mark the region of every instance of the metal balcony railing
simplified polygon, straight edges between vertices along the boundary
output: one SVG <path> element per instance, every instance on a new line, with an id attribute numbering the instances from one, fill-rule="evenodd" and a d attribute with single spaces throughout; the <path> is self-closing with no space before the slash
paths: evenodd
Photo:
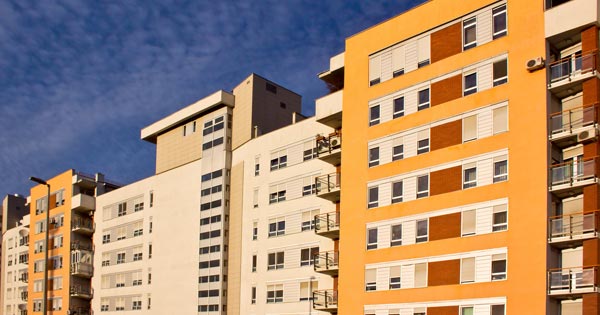
<path id="1" fill-rule="evenodd" d="M 341 173 L 332 173 L 330 174 L 322 175 L 315 178 L 316 189 L 317 195 L 331 192 L 336 191 L 340 189 L 341 181 Z"/>
<path id="2" fill-rule="evenodd" d="M 72 224 L 71 227 L 72 231 L 76 232 L 77 231 L 81 231 L 89 233 L 93 233 L 95 229 L 95 224 L 92 219 L 80 217 L 81 216 L 74 216 L 72 220 Z"/>
<path id="3" fill-rule="evenodd" d="M 93 268 L 92 264 L 86 263 L 72 263 L 70 269 L 71 274 L 86 277 L 91 277 L 93 274 Z"/>
<path id="4" fill-rule="evenodd" d="M 338 297 L 338 292 L 335 290 L 319 290 L 317 291 L 313 291 L 313 308 L 316 309 L 324 310 L 337 309 Z"/>
<path id="5" fill-rule="evenodd" d="M 599 103 L 594 103 L 574 108 L 560 112 L 551 114 L 549 118 L 550 132 L 551 140 L 553 135 L 560 134 L 565 132 L 572 133 L 576 130 L 588 126 L 594 126 L 598 121 L 598 115 Z"/>
<path id="6" fill-rule="evenodd" d="M 314 270 L 319 272 L 320 271 L 338 271 L 339 255 L 339 251 L 327 251 L 325 252 L 321 252 L 313 256 L 313 262 Z"/>
<path id="7" fill-rule="evenodd" d="M 588 237 L 597 237 L 598 233 L 599 217 L 600 210 L 586 213 L 577 213 L 552 217 L 549 218 L 549 243 L 575 239 L 582 239 Z"/>
<path id="8" fill-rule="evenodd" d="M 336 131 L 327 135 L 317 135 L 316 140 L 316 150 L 319 157 L 330 154 L 341 149 L 342 137 L 341 130 L 336 130 Z"/>
<path id="9" fill-rule="evenodd" d="M 549 64 L 550 80 L 549 85 L 551 86 L 553 83 L 567 79 L 571 80 L 575 76 L 585 73 L 596 71 L 597 67 L 598 50 L 593 50 L 588 52 L 575 54 L 571 56 L 558 60 Z"/>
<path id="10" fill-rule="evenodd" d="M 315 233 L 319 234 L 324 233 L 338 231 L 339 233 L 340 216 L 340 212 L 331 212 L 327 213 L 321 214 L 315 216 Z"/>
<path id="11" fill-rule="evenodd" d="M 550 295 L 582 293 L 591 292 L 598 292 L 598 266 L 583 266 L 581 267 L 577 267 L 557 269 L 552 269 L 548 271 L 548 291 Z"/>
<path id="12" fill-rule="evenodd" d="M 92 298 L 93 294 L 93 290 L 90 287 L 82 285 L 73 285 L 71 286 L 70 287 L 70 295 L 75 297 Z"/>
<path id="13" fill-rule="evenodd" d="M 583 159 L 552 165 L 550 168 L 550 186 L 551 190 L 557 186 L 567 185 L 574 186 L 591 179 L 597 179 L 597 161 L 598 157 L 594 157 L 592 158 Z"/>

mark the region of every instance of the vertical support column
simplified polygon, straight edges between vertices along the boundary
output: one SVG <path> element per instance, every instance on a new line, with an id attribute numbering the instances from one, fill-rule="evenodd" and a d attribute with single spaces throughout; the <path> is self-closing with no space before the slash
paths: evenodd
<path id="1" fill-rule="evenodd" d="M 600 242 L 597 238 L 583 241 L 583 266 L 596 266 L 600 264 Z M 598 29 L 595 25 L 586 29 L 581 33 L 582 45 L 582 53 L 585 54 L 596 50 L 596 59 L 594 59 L 596 69 L 598 69 L 597 58 L 598 54 L 597 50 L 599 45 Z M 583 82 L 583 104 L 588 105 L 593 104 L 598 102 L 600 98 L 600 80 L 594 77 Z M 593 211 L 600 208 L 600 187 L 597 183 L 584 188 L 584 198 L 583 212 Z M 597 293 L 583 294 L 583 315 L 595 315 L 599 313 L 600 301 L 600 294 Z M 597 140 L 590 143 L 584 144 L 584 159 L 596 157 L 600 155 L 600 144 Z M 596 275 L 596 282 L 599 276 Z M 595 169 L 598 170 L 598 164 Z"/>

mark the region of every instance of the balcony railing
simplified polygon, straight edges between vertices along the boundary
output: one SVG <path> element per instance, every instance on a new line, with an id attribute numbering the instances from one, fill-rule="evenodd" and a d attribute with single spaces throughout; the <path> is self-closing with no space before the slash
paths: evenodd
<path id="1" fill-rule="evenodd" d="M 578 213 L 552 217 L 549 218 L 549 242 L 552 243 L 567 242 L 573 240 L 579 240 L 589 238 L 598 237 L 599 216 L 600 210 L 595 210 L 597 211 L 586 213 Z"/>
<path id="2" fill-rule="evenodd" d="M 79 307 L 72 307 L 71 309 L 70 307 L 68 314 L 85 315 L 89 315 L 91 314 L 91 310 L 89 308 Z"/>
<path id="3" fill-rule="evenodd" d="M 333 275 L 338 273 L 339 252 L 335 251 L 329 251 L 325 252 L 321 252 L 313 256 L 313 265 L 315 271 L 327 274 Z"/>
<path id="4" fill-rule="evenodd" d="M 317 196 L 336 202 L 335 201 L 339 200 L 341 180 L 341 173 L 332 173 L 330 174 L 322 175 L 315 178 L 315 183 Z"/>
<path id="5" fill-rule="evenodd" d="M 595 138 L 596 134 L 595 128 L 598 122 L 599 112 L 599 103 L 594 103 L 556 113 L 550 115 L 549 119 L 550 131 L 549 139 L 552 141 L 559 141 L 566 138 L 577 137 L 574 139 L 565 139 L 570 140 L 564 146 L 569 146 L 573 144 Z"/>
<path id="6" fill-rule="evenodd" d="M 321 214 L 315 216 L 315 232 L 316 234 L 328 237 L 335 239 L 339 237 L 340 213 L 338 212 L 331 212 L 327 213 Z"/>
<path id="7" fill-rule="evenodd" d="M 20 296 L 21 300 L 26 302 L 27 300 L 28 302 L 28 292 L 26 291 L 22 291 L 21 293 L 20 291 Z"/>
<path id="8" fill-rule="evenodd" d="M 341 151 L 342 139 L 341 130 L 336 130 L 336 131 L 325 136 L 319 135 L 316 138 L 316 149 L 317 155 L 321 160 L 325 161 L 334 165 L 339 165 L 341 161 Z"/>
<path id="9" fill-rule="evenodd" d="M 73 232 L 80 232 L 84 234 L 91 234 L 94 232 L 95 228 L 95 224 L 92 219 L 76 216 L 72 219 L 72 223 L 71 228 Z"/>
<path id="10" fill-rule="evenodd" d="M 582 159 L 559 164 L 552 165 L 550 168 L 550 190 L 552 191 L 569 188 L 570 187 L 586 185 L 597 181 L 597 161 L 598 157 L 594 157 L 592 158 Z"/>
<path id="11" fill-rule="evenodd" d="M 89 286 L 81 285 L 72 285 L 70 288 L 70 295 L 73 297 L 78 297 L 87 299 L 91 299 L 93 295 L 93 291 Z"/>
<path id="12" fill-rule="evenodd" d="M 337 310 L 338 306 L 337 307 L 338 299 L 338 292 L 335 290 L 319 290 L 317 291 L 313 291 L 313 308 L 317 310 L 328 311 Z"/>
<path id="13" fill-rule="evenodd" d="M 87 278 L 90 278 L 93 274 L 93 267 L 91 264 L 87 263 L 72 263 L 70 269 L 71 275 L 80 276 Z"/>
<path id="14" fill-rule="evenodd" d="M 556 61 L 549 64 L 550 79 L 549 86 L 550 87 L 554 84 L 560 81 L 567 80 L 571 81 L 574 78 L 582 74 L 595 72 L 597 68 L 598 50 L 594 50 L 588 52 L 576 54 Z"/>
<path id="15" fill-rule="evenodd" d="M 94 248 L 92 244 L 90 243 L 82 243 L 77 241 L 73 243 L 71 243 L 71 250 L 84 250 L 93 252 Z"/>
<path id="16" fill-rule="evenodd" d="M 566 295 L 593 292 L 598 292 L 598 266 L 584 266 L 582 267 L 578 267 L 558 269 L 552 269 L 548 271 L 548 293 L 551 295 Z"/>

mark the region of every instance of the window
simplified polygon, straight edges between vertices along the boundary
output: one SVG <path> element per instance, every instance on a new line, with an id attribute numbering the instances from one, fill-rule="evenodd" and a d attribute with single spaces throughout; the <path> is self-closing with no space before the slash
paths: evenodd
<path id="1" fill-rule="evenodd" d="M 369 59 L 369 86 L 372 86 L 380 83 L 381 82 L 380 78 L 381 74 L 381 55 L 377 56 L 371 56 Z"/>
<path id="2" fill-rule="evenodd" d="M 217 171 L 210 172 L 205 174 L 201 176 L 201 181 L 203 182 L 218 178 L 222 176 L 223 172 L 223 170 L 215 170 Z"/>
<path id="3" fill-rule="evenodd" d="M 255 188 L 253 192 L 253 207 L 256 208 L 259 206 L 259 201 L 258 203 L 259 195 L 259 189 L 257 188 Z"/>
<path id="4" fill-rule="evenodd" d="M 303 160 L 303 161 L 307 161 L 312 159 L 316 157 L 317 155 L 317 149 L 314 145 L 314 143 L 313 141 L 309 141 L 304 143 Z"/>
<path id="5" fill-rule="evenodd" d="M 473 315 L 474 313 L 474 307 L 472 306 L 463 306 L 462 305 L 460 314 L 463 315 Z"/>
<path id="6" fill-rule="evenodd" d="M 417 179 L 417 199 L 429 196 L 429 176 L 428 174 L 426 175 L 418 176 Z"/>
<path id="7" fill-rule="evenodd" d="M 378 206 L 378 194 L 379 196 L 378 190 L 378 186 L 373 187 L 369 188 L 368 197 L 369 197 L 368 202 L 368 208 L 373 208 Z"/>
<path id="8" fill-rule="evenodd" d="M 283 285 L 268 285 L 267 288 L 267 303 L 282 303 L 283 301 Z"/>
<path id="9" fill-rule="evenodd" d="M 252 272 L 256 272 L 257 268 L 257 256 L 255 253 L 252 257 Z"/>
<path id="10" fill-rule="evenodd" d="M 141 310 L 142 308 L 142 304 L 141 300 L 138 299 L 140 298 L 136 298 L 136 299 L 132 301 L 132 310 Z"/>
<path id="11" fill-rule="evenodd" d="M 465 165 L 463 171 L 463 189 L 471 188 L 477 186 L 477 170 L 475 166 L 467 165 Z"/>
<path id="12" fill-rule="evenodd" d="M 463 49 L 466 50 L 477 46 L 476 39 L 476 17 L 474 17 L 463 21 Z"/>
<path id="13" fill-rule="evenodd" d="M 507 163 L 506 156 L 501 156 L 503 157 L 498 157 L 494 158 L 494 169 L 493 182 L 495 183 L 503 181 L 506 181 L 508 176 Z"/>
<path id="14" fill-rule="evenodd" d="M 463 126 L 463 142 L 466 142 L 477 139 L 477 115 L 474 115 L 466 117 L 462 119 Z"/>
<path id="15" fill-rule="evenodd" d="M 390 267 L 389 290 L 395 289 L 400 289 L 401 287 L 401 267 L 399 266 Z"/>
<path id="16" fill-rule="evenodd" d="M 256 157 L 255 160 L 255 168 L 254 175 L 257 176 L 260 174 L 260 164 L 259 157 Z"/>
<path id="17" fill-rule="evenodd" d="M 376 289 L 376 269 L 369 269 L 365 271 L 365 290 L 368 291 L 375 291 Z"/>
<path id="18" fill-rule="evenodd" d="M 393 72 L 393 76 L 394 78 L 404 74 L 405 70 L 405 48 L 406 47 L 402 46 L 401 47 L 397 47 L 392 50 L 392 58 Z"/>
<path id="19" fill-rule="evenodd" d="M 137 286 L 142 285 L 142 275 L 141 271 L 137 271 L 132 274 L 132 286 Z"/>
<path id="20" fill-rule="evenodd" d="M 379 165 L 379 147 L 369 148 L 369 167 L 371 167 Z"/>
<path id="21" fill-rule="evenodd" d="M 429 152 L 430 148 L 429 130 L 422 130 L 417 133 L 417 155 Z"/>
<path id="22" fill-rule="evenodd" d="M 461 259 L 461 284 L 467 283 L 471 283 L 475 281 L 475 260 L 474 256 L 469 258 L 465 258 Z"/>
<path id="23" fill-rule="evenodd" d="M 493 86 L 503 85 L 501 84 L 507 83 L 508 78 L 507 75 L 507 61 L 505 58 L 504 60 L 498 61 L 493 63 Z"/>
<path id="24" fill-rule="evenodd" d="M 418 91 L 418 105 L 417 107 L 418 111 L 429 108 L 430 106 L 430 92 L 429 88 Z"/>
<path id="25" fill-rule="evenodd" d="M 287 155 L 285 150 L 281 151 L 271 155 L 270 168 L 271 171 L 286 167 L 287 165 Z"/>
<path id="26" fill-rule="evenodd" d="M 141 252 L 139 253 L 135 253 L 133 256 L 133 261 L 138 261 L 142 260 L 143 256 Z"/>
<path id="27" fill-rule="evenodd" d="M 392 225 L 391 228 L 391 241 L 390 245 L 391 247 L 395 246 L 399 246 L 402 245 L 402 224 L 398 224 L 396 225 Z"/>
<path id="28" fill-rule="evenodd" d="M 313 300 L 312 294 L 312 290 L 318 288 L 318 281 L 302 281 L 304 282 L 300 282 L 300 296 L 299 301 L 304 301 Z"/>
<path id="29" fill-rule="evenodd" d="M 118 253 L 117 255 L 117 259 L 116 263 L 119 264 L 125 263 L 125 253 Z"/>
<path id="30" fill-rule="evenodd" d="M 268 266 L 267 270 L 279 269 L 283 269 L 284 267 L 284 252 L 275 252 L 277 253 L 272 253 L 268 254 Z"/>
<path id="31" fill-rule="evenodd" d="M 102 242 L 103 244 L 110 243 L 110 239 L 111 235 L 109 234 L 105 234 L 104 233 Z"/>
<path id="32" fill-rule="evenodd" d="M 136 212 L 140 211 L 144 209 L 144 203 L 142 202 L 140 203 L 138 203 L 134 205 L 134 212 Z"/>
<path id="33" fill-rule="evenodd" d="M 477 92 L 477 73 L 475 72 L 476 73 L 471 73 L 464 76 L 464 86 L 463 95 L 466 96 Z"/>
<path id="34" fill-rule="evenodd" d="M 400 145 L 395 145 L 392 150 L 392 161 L 400 160 L 403 159 L 403 144 L 398 144 Z"/>
<path id="35" fill-rule="evenodd" d="M 492 271 L 491 269 L 492 275 L 492 281 L 501 280 L 505 280 L 507 277 L 507 275 L 506 254 L 497 254 L 492 256 Z"/>
<path id="36" fill-rule="evenodd" d="M 150 191 L 149 196 L 149 207 L 153 207 L 154 199 L 154 195 L 153 191 Z"/>
<path id="37" fill-rule="evenodd" d="M 253 240 L 257 240 L 258 232 L 257 222 L 254 222 L 253 225 L 253 231 L 252 238 Z"/>
<path id="38" fill-rule="evenodd" d="M 118 205 L 118 217 L 126 215 L 127 211 L 127 203 L 122 203 Z"/>
<path id="39" fill-rule="evenodd" d="M 116 275 L 115 276 L 115 287 L 119 288 L 121 287 L 125 287 L 125 274 L 118 274 Z"/>
<path id="40" fill-rule="evenodd" d="M 491 315 L 505 315 L 505 305 L 492 305 L 491 308 Z"/>
<path id="41" fill-rule="evenodd" d="M 372 228 L 367 230 L 367 250 L 376 249 L 377 249 L 378 235 L 378 229 L 376 228 Z"/>
<path id="42" fill-rule="evenodd" d="M 402 202 L 403 200 L 403 182 L 401 181 L 396 182 L 392 183 L 392 197 L 391 201 L 392 205 L 394 203 Z"/>
<path id="43" fill-rule="evenodd" d="M 306 211 L 302 213 L 302 218 L 301 229 L 302 231 L 313 230 L 315 227 L 315 216 L 319 214 L 319 210 L 313 210 L 311 211 Z"/>
<path id="44" fill-rule="evenodd" d="M 373 126 L 379 124 L 380 122 L 380 105 L 377 105 L 370 107 L 370 115 L 369 126 Z"/>
<path id="45" fill-rule="evenodd" d="M 429 65 L 430 61 L 430 37 L 429 35 L 421 38 L 417 40 L 417 54 L 418 68 L 425 67 L 423 66 Z"/>
<path id="46" fill-rule="evenodd" d="M 394 119 L 405 116 L 404 115 L 404 97 L 400 97 L 393 100 L 393 119 Z"/>
<path id="47" fill-rule="evenodd" d="M 313 257 L 319 254 L 319 247 L 311 247 L 313 248 L 309 248 L 301 249 L 301 259 L 300 266 L 304 266 L 313 265 Z"/>
<path id="48" fill-rule="evenodd" d="M 492 229 L 494 232 L 507 230 L 507 205 L 505 204 L 503 205 L 498 205 L 493 207 L 493 222 Z"/>
<path id="49" fill-rule="evenodd" d="M 415 264 L 414 285 L 415 288 L 426 287 L 427 285 L 427 268 L 428 264 L 426 263 L 417 263 L 419 264 Z M 425 314 L 424 311 L 423 314 Z"/>
<path id="50" fill-rule="evenodd" d="M 257 292 L 256 287 L 252 287 L 251 292 L 251 304 L 256 304 L 256 298 Z"/>
<path id="51" fill-rule="evenodd" d="M 496 134 L 507 131 L 508 129 L 508 119 L 507 106 L 502 106 L 504 107 L 500 107 L 493 110 L 493 133 Z"/>
<path id="52" fill-rule="evenodd" d="M 269 202 L 270 204 L 284 201 L 286 200 L 286 190 L 281 190 L 281 191 L 270 193 L 269 198 Z"/>
<path id="53" fill-rule="evenodd" d="M 285 219 L 283 218 L 279 218 L 275 219 L 271 219 L 269 225 L 269 234 L 268 232 L 269 237 L 284 235 L 285 233 Z"/>
<path id="54" fill-rule="evenodd" d="M 474 235 L 476 232 L 476 211 L 474 210 L 468 210 L 463 212 L 462 213 L 462 236 Z"/>
<path id="55" fill-rule="evenodd" d="M 303 179 L 303 183 L 302 196 L 307 196 L 316 193 L 316 185 L 315 181 L 313 177 L 306 177 L 304 178 Z"/>
<path id="56" fill-rule="evenodd" d="M 506 9 L 506 5 L 502 5 L 492 9 L 493 29 L 493 40 L 504 36 L 507 34 L 507 22 Z"/>
<path id="57" fill-rule="evenodd" d="M 417 220 L 416 223 L 416 238 L 415 242 L 418 243 L 424 242 L 428 241 L 428 219 L 423 219 L 425 220 Z"/>

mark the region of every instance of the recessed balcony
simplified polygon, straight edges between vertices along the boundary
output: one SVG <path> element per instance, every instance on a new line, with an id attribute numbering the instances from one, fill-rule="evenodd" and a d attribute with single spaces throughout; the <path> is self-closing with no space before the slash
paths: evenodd
<path id="1" fill-rule="evenodd" d="M 327 251 L 325 252 L 321 252 L 313 256 L 313 261 L 314 271 L 325 274 L 332 276 L 338 275 L 339 267 L 339 251 Z"/>
<path id="2" fill-rule="evenodd" d="M 337 313 L 338 305 L 338 292 L 335 290 L 319 290 L 313 292 L 313 307 L 315 310 L 333 313 Z"/>
<path id="3" fill-rule="evenodd" d="M 335 129 L 340 129 L 342 125 L 342 114 L 343 94 L 343 90 L 339 90 L 339 91 L 329 94 L 320 98 L 316 100 L 315 109 L 315 115 L 317 122 L 324 124 L 331 127 Z"/>
<path id="4" fill-rule="evenodd" d="M 78 211 L 83 212 L 87 212 L 95 210 L 95 197 L 84 194 L 78 194 L 74 196 L 73 195 L 71 203 L 72 209 Z"/>
<path id="5" fill-rule="evenodd" d="M 561 149 L 569 147 L 579 143 L 584 143 L 598 140 L 598 125 L 599 103 L 588 105 L 574 108 L 557 113 L 551 114 L 549 119 L 550 131 L 549 140 Z"/>
<path id="6" fill-rule="evenodd" d="M 79 285 L 72 285 L 70 288 L 70 296 L 73 297 L 85 299 L 91 300 L 93 296 L 93 291 L 89 286 Z"/>
<path id="7" fill-rule="evenodd" d="M 93 268 L 92 264 L 88 263 L 72 263 L 71 266 L 70 271 L 71 275 L 86 278 L 91 278 L 93 275 Z"/>
<path id="8" fill-rule="evenodd" d="M 94 233 L 95 229 L 95 224 L 92 219 L 88 218 L 78 217 L 80 216 L 74 216 L 71 223 L 71 230 L 76 233 L 79 233 L 85 235 L 91 235 Z"/>
<path id="9" fill-rule="evenodd" d="M 549 184 L 549 190 L 558 197 L 562 198 L 582 193 L 584 186 L 597 183 L 598 165 L 597 161 L 598 157 L 594 157 L 552 165 L 549 172 L 550 183 Z"/>
<path id="10" fill-rule="evenodd" d="M 581 267 L 577 267 L 557 269 L 552 269 L 548 271 L 548 295 L 561 298 L 576 298 L 585 293 L 600 293 L 598 285 L 598 266 L 583 266 Z"/>
<path id="11" fill-rule="evenodd" d="M 327 237 L 333 239 L 339 239 L 340 213 L 338 212 L 331 212 L 327 213 L 321 214 L 315 216 L 315 233 L 320 236 Z"/>
<path id="12" fill-rule="evenodd" d="M 96 180 L 94 175 L 88 174 L 82 172 L 78 172 L 73 175 L 72 184 L 75 185 L 79 186 L 81 188 L 88 190 L 96 188 Z"/>
<path id="13" fill-rule="evenodd" d="M 599 234 L 598 223 L 599 215 L 600 211 L 596 210 L 596 211 L 585 213 L 579 213 L 557 216 L 549 218 L 549 235 L 548 239 L 549 243 L 558 248 L 576 247 L 582 244 L 584 239 L 598 238 Z"/>
<path id="14" fill-rule="evenodd" d="M 341 178 L 341 174 L 338 172 L 319 176 L 315 178 L 316 196 L 335 202 L 339 202 L 340 198 Z"/>
<path id="15" fill-rule="evenodd" d="M 596 76 L 598 72 L 598 50 L 594 50 L 592 51 L 584 52 L 583 54 L 579 53 L 556 61 L 549 64 L 548 69 L 550 77 L 548 83 L 548 87 L 551 92 L 556 93 L 570 88 L 574 85 L 578 84 L 583 80 Z"/>
<path id="16" fill-rule="evenodd" d="M 318 158 L 333 165 L 339 165 L 341 162 L 341 157 L 342 137 L 341 130 L 336 130 L 336 131 L 327 135 L 318 135 L 316 138 L 316 150 Z"/>

